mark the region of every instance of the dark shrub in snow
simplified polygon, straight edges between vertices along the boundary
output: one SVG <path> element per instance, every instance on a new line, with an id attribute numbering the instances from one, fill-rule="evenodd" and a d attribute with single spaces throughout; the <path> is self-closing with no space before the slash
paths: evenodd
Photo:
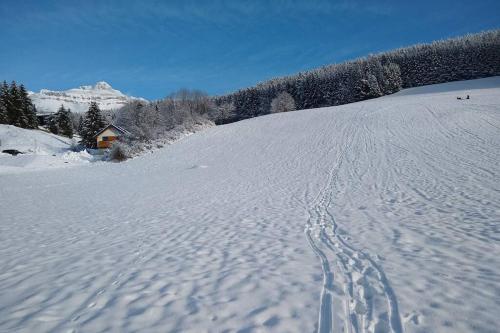
<path id="1" fill-rule="evenodd" d="M 115 142 L 117 143 L 114 143 L 109 153 L 108 159 L 111 161 L 121 162 L 129 158 L 127 151 L 127 147 L 123 143 L 119 142 Z"/>

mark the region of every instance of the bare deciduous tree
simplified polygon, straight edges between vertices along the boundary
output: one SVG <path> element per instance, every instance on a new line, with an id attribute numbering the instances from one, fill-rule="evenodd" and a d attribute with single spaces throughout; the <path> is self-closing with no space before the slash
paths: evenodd
<path id="1" fill-rule="evenodd" d="M 208 121 L 209 114 L 213 113 L 213 102 L 205 93 L 198 91 L 194 91 L 183 89 L 168 96 L 167 98 L 149 103 L 145 103 L 140 101 L 133 101 L 116 112 L 115 117 L 115 123 L 119 126 L 126 128 L 137 139 L 144 141 L 149 141 L 160 138 L 167 132 L 172 130 L 178 127 L 187 128 L 191 127 L 195 124 Z"/>
<path id="2" fill-rule="evenodd" d="M 273 113 L 285 112 L 292 111 L 296 109 L 295 102 L 293 98 L 289 93 L 285 92 L 281 92 L 272 100 L 271 104 L 271 108 L 270 112 Z"/>

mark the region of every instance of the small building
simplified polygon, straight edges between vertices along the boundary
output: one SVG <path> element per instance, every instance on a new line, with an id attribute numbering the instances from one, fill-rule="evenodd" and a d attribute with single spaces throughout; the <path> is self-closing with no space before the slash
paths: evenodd
<path id="1" fill-rule="evenodd" d="M 124 129 L 112 124 L 110 124 L 104 128 L 95 135 L 97 143 L 97 148 L 101 149 L 105 149 L 110 148 L 113 142 L 117 140 L 121 137 L 130 133 Z"/>
<path id="2" fill-rule="evenodd" d="M 38 125 L 41 126 L 48 126 L 50 122 L 54 116 L 54 114 L 50 113 L 45 113 L 43 114 L 37 114 Z"/>

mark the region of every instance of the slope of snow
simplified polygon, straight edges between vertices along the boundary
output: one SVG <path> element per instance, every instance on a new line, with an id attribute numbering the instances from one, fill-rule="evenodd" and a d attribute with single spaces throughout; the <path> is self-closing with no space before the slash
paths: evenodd
<path id="1" fill-rule="evenodd" d="M 491 77 L 487 78 L 474 80 L 458 81 L 443 84 L 431 85 L 413 88 L 405 89 L 391 96 L 399 96 L 417 94 L 423 94 L 450 93 L 455 94 L 456 97 L 464 97 L 468 94 L 474 94 L 476 89 L 484 90 L 487 89 L 492 89 L 498 88 L 499 84 L 499 77 Z"/>
<path id="2" fill-rule="evenodd" d="M 49 113 L 56 112 L 62 104 L 73 112 L 80 113 L 87 111 L 91 101 L 97 102 L 101 110 L 112 110 L 117 109 L 134 100 L 139 100 L 146 101 L 146 99 L 128 96 L 117 90 L 112 88 L 108 83 L 102 81 L 97 83 L 93 86 L 82 86 L 78 88 L 71 89 L 64 91 L 54 91 L 43 89 L 37 93 L 30 92 L 30 97 L 40 113 Z"/>
<path id="3" fill-rule="evenodd" d="M 488 80 L 487 89 L 474 89 L 469 100 L 457 102 L 455 95 L 466 91 L 442 92 L 443 84 L 434 87 L 438 93 L 418 94 L 402 94 L 344 106 L 271 115 L 207 129 L 158 152 L 120 164 L 106 164 L 0 176 L 0 282 L 0 332 L 99 332 L 496 332 L 500 324 L 500 106 L 500 79 Z"/>
<path id="4" fill-rule="evenodd" d="M 0 125 L 0 175 L 10 173 L 14 173 L 54 168 L 73 166 L 85 164 L 93 160 L 92 156 L 85 152 L 71 152 L 72 140 L 66 137 L 56 135 L 40 130 L 30 130 L 8 125 Z M 16 156 L 1 153 L 2 150 L 14 149 L 24 153 Z"/>

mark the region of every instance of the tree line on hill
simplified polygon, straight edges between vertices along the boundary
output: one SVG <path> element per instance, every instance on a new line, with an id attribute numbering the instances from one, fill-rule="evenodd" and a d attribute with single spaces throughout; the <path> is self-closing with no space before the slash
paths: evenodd
<path id="1" fill-rule="evenodd" d="M 61 126 L 57 124 L 60 119 L 66 119 L 64 123 L 69 124 L 68 119 L 72 120 L 74 130 L 81 136 L 80 144 L 86 148 L 97 148 L 96 136 L 109 122 L 124 128 L 130 133 L 114 143 L 107 157 L 108 159 L 121 161 L 131 156 L 139 154 L 143 150 L 151 148 L 154 141 L 156 145 L 162 145 L 161 141 L 179 138 L 183 133 L 196 131 L 200 127 L 208 126 L 212 124 L 209 113 L 214 112 L 214 105 L 209 96 L 199 91 L 183 89 L 161 100 L 152 102 L 134 101 L 116 111 L 103 113 L 95 102 L 91 102 L 88 111 L 81 115 L 66 116 L 71 112 L 62 106 L 49 123 L 49 130 L 65 135 L 61 132 Z"/>
<path id="2" fill-rule="evenodd" d="M 267 114 L 273 112 L 273 103 L 280 95 L 289 94 L 288 100 L 292 99 L 296 109 L 306 109 L 345 104 L 364 100 L 394 93 L 404 88 L 500 75 L 500 29 L 446 40 L 403 48 L 342 63 L 331 65 L 285 77 L 276 78 L 230 94 L 213 98 L 216 109 L 216 123 L 225 123 Z"/>
<path id="3" fill-rule="evenodd" d="M 23 128 L 32 129 L 38 128 L 39 124 L 37 116 L 37 111 L 29 96 L 27 91 L 23 84 L 18 84 L 14 80 L 10 85 L 4 80 L 0 87 L 0 124 L 12 125 Z M 52 133 L 66 136 L 72 138 L 73 134 L 73 127 L 72 115 L 69 109 L 65 109 L 62 104 L 60 108 L 55 114 L 50 117 L 47 128 Z"/>
<path id="4" fill-rule="evenodd" d="M 139 146 L 136 142 L 150 142 L 154 140 L 163 138 L 174 132 L 179 133 L 186 131 L 194 130 L 196 126 L 201 126 L 211 123 L 208 114 L 214 110 L 214 105 L 208 95 L 199 91 L 183 89 L 161 100 L 150 103 L 135 101 L 117 111 L 104 113 L 100 110 L 96 102 L 91 102 L 88 111 L 82 115 L 72 113 L 70 109 L 61 105 L 57 112 L 45 117 L 45 127 L 52 133 L 72 138 L 76 132 L 81 136 L 80 144 L 86 148 L 96 148 L 96 134 L 111 122 L 124 127 L 131 133 L 130 137 L 124 139 L 129 146 Z M 9 85 L 4 81 L 0 88 L 0 124 L 8 124 L 23 128 L 34 129 L 38 128 L 36 110 L 23 84 L 19 85 L 14 81 Z"/>
<path id="5" fill-rule="evenodd" d="M 197 126 L 204 126 L 213 122 L 221 124 L 271 113 L 338 105 L 360 101 L 394 93 L 403 88 L 500 75 L 500 29 L 476 34 L 399 49 L 346 62 L 323 67 L 294 75 L 270 80 L 253 87 L 243 89 L 228 95 L 211 97 L 200 91 L 183 89 L 161 100 L 150 102 L 134 101 L 114 112 L 104 115 L 94 101 L 83 116 L 74 114 L 62 106 L 49 122 L 49 129 L 55 133 L 71 137 L 77 131 L 82 138 L 81 143 L 86 147 L 95 148 L 95 134 L 110 122 L 127 129 L 131 134 L 127 141 L 129 146 L 165 138 L 182 132 L 195 130 Z M 18 85 L 14 82 L 9 86 L 4 82 L 0 89 L 0 122 L 28 128 L 36 128 L 36 110 L 31 102 L 23 85 Z"/>
<path id="6" fill-rule="evenodd" d="M 166 137 L 170 133 L 184 129 L 209 121 L 219 124 L 227 123 L 271 113 L 338 105 L 360 101 L 394 93 L 402 89 L 423 85 L 500 75 L 500 30 L 496 30 L 432 43 L 404 48 L 338 64 L 328 66 L 286 77 L 269 80 L 254 87 L 243 89 L 229 95 L 211 97 L 199 91 L 181 90 L 163 99 L 147 103 L 134 101 L 117 111 L 112 118 L 117 125 L 129 130 L 135 143 L 129 141 L 129 146 L 141 142 L 149 142 Z"/>
<path id="7" fill-rule="evenodd" d="M 36 115 L 36 109 L 28 95 L 27 91 L 23 85 L 18 85 L 14 80 L 10 85 L 4 80 L 0 87 L 0 124 L 7 124 L 19 127 L 32 129 L 38 127 L 38 123 Z"/>

